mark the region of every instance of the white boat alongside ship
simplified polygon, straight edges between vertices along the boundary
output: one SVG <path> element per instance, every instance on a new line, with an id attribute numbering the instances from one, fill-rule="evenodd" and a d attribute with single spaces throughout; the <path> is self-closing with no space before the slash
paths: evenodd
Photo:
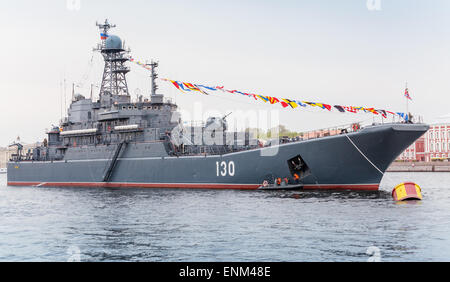
<path id="1" fill-rule="evenodd" d="M 0 168 L 0 174 L 6 174 L 7 172 L 7 168 Z"/>

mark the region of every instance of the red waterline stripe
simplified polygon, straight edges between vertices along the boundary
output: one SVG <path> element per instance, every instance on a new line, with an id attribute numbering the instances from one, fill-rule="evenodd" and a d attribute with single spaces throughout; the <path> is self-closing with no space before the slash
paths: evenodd
<path id="1" fill-rule="evenodd" d="M 197 189 L 224 189 L 255 190 L 261 185 L 257 184 L 212 184 L 190 183 L 114 183 L 92 182 L 7 182 L 8 186 L 35 186 L 39 185 L 41 187 L 93 187 L 116 188 L 174 188 Z M 304 190 L 344 190 L 367 191 L 376 191 L 379 189 L 379 185 L 375 184 L 357 184 L 353 185 L 343 184 L 335 184 L 331 185 L 305 185 Z"/>
<path id="2" fill-rule="evenodd" d="M 189 183 L 124 183 L 113 183 L 91 182 L 7 182 L 8 186 L 35 186 L 39 185 L 39 187 L 92 187 L 115 188 L 174 188 L 197 189 L 224 189 L 255 190 L 261 185 L 257 184 L 207 184 L 197 183 L 193 184 Z"/>

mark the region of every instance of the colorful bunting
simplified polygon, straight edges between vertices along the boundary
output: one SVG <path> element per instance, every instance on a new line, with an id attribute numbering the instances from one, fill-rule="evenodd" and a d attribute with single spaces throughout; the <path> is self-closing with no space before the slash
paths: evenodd
<path id="1" fill-rule="evenodd" d="M 132 57 L 129 58 L 130 62 L 132 62 L 150 71 L 151 69 L 150 65 L 146 64 L 136 60 Z"/>
<path id="2" fill-rule="evenodd" d="M 396 114 L 404 119 L 405 121 L 409 121 L 409 117 L 408 114 L 400 112 L 397 112 Z"/>
<path id="3" fill-rule="evenodd" d="M 288 99 L 282 98 L 283 102 L 284 101 L 293 108 L 299 107 L 298 106 L 298 104 L 293 101 Z"/>
<path id="4" fill-rule="evenodd" d="M 345 113 L 345 109 L 341 106 L 337 105 L 333 106 L 340 112 Z"/>
<path id="5" fill-rule="evenodd" d="M 257 100 L 272 104 L 280 103 L 283 108 L 289 107 L 293 109 L 299 107 L 306 107 L 308 106 L 317 107 L 331 111 L 334 109 L 342 113 L 348 112 L 355 113 L 361 112 L 370 113 L 376 115 L 380 115 L 386 119 L 388 114 L 401 117 L 406 121 L 410 120 L 408 114 L 399 112 L 394 113 L 394 112 L 372 108 L 362 107 L 335 105 L 334 106 L 327 104 L 315 102 L 301 101 L 284 98 L 280 98 L 242 92 L 235 90 L 228 90 L 221 86 L 214 87 L 194 84 L 185 82 L 181 82 L 167 79 L 162 79 L 163 81 L 167 81 L 171 83 L 179 90 L 183 92 L 188 91 L 196 91 L 208 95 L 210 94 L 205 91 L 215 91 L 219 90 L 225 93 L 236 94 L 240 94 L 248 97 L 252 97 Z"/>
<path id="6" fill-rule="evenodd" d="M 268 99 L 271 104 L 279 103 L 280 102 L 277 98 L 268 96 Z"/>

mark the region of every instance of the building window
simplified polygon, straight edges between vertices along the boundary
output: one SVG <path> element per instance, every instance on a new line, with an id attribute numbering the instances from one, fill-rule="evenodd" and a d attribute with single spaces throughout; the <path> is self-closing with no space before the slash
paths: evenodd
<path id="1" fill-rule="evenodd" d="M 434 151 L 434 145 L 432 142 L 430 145 L 430 151 Z"/>
<path id="2" fill-rule="evenodd" d="M 430 131 L 430 139 L 433 139 L 433 133 L 434 132 Z"/>

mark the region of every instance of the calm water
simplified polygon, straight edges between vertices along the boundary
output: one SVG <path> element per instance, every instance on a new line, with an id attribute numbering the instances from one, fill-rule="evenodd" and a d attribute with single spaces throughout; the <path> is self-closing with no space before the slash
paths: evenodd
<path id="1" fill-rule="evenodd" d="M 73 188 L 34 188 L 6 187 L 6 175 L 0 175 L 0 261 L 63 261 L 80 259 L 84 261 L 367 261 L 370 256 L 365 252 L 374 249 L 373 258 L 379 258 L 383 261 L 450 261 L 450 173 L 391 173 L 386 175 L 382 183 L 382 191 L 374 193 L 340 192 L 311 192 L 183 190 L 169 190 Z M 392 201 L 390 192 L 395 185 L 406 180 L 414 181 L 422 186 L 424 198 L 422 202 L 397 204 Z"/>

